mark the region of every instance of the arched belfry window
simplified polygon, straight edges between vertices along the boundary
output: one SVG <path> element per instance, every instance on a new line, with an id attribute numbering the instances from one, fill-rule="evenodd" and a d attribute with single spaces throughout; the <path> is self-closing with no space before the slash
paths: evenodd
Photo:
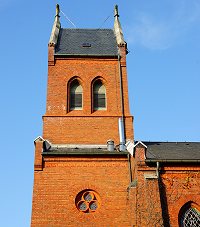
<path id="1" fill-rule="evenodd" d="M 180 220 L 179 218 L 180 227 L 199 227 L 200 225 L 200 210 L 196 209 L 198 208 L 196 207 L 191 204 L 188 204 L 186 205 L 181 209 L 180 214 Z"/>
<path id="2" fill-rule="evenodd" d="M 73 80 L 70 84 L 69 89 L 69 106 L 70 110 L 78 110 L 82 109 L 82 102 L 83 90 L 81 85 L 77 79 Z"/>
<path id="3" fill-rule="evenodd" d="M 96 110 L 102 110 L 106 109 L 106 88 L 105 86 L 100 79 L 99 79 L 95 81 L 93 85 L 93 109 Z"/>

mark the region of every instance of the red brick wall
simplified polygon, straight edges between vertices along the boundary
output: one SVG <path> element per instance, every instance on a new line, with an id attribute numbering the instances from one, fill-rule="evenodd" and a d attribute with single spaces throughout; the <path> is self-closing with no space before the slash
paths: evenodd
<path id="1" fill-rule="evenodd" d="M 110 139 L 114 140 L 117 145 L 119 143 L 118 122 L 118 116 L 102 117 L 93 117 L 95 116 L 87 117 L 83 117 L 44 117 L 44 132 L 43 137 L 54 143 L 59 144 L 106 144 L 107 140 Z M 125 120 L 127 128 L 126 135 L 127 138 L 132 139 L 132 117 L 130 117 Z"/>
<path id="2" fill-rule="evenodd" d="M 32 227 L 61 226 L 121 226 L 126 227 L 134 225 L 133 211 L 134 191 L 128 189 L 130 182 L 130 172 L 127 157 L 123 157 L 116 154 L 116 156 L 84 156 L 74 157 L 70 156 L 60 157 L 41 157 L 42 148 L 41 143 L 36 143 L 35 156 L 34 189 L 32 211 Z M 118 118 L 122 116 L 120 89 L 120 82 L 119 63 L 117 59 L 83 58 L 66 58 L 61 59 L 53 57 L 53 47 L 49 47 L 48 81 L 47 90 L 47 101 L 46 112 L 43 118 L 43 138 L 48 140 L 54 144 L 106 144 L 108 139 L 113 139 L 117 145 L 119 143 L 118 122 Z M 81 191 L 86 189 L 90 189 L 96 191 L 99 196 L 101 205 L 97 211 L 90 214 L 85 214 L 78 210 L 75 204 L 76 195 Z M 129 110 L 127 77 L 126 72 L 126 59 L 124 53 L 121 62 L 124 107 L 126 139 L 133 139 L 133 118 L 130 114 Z M 69 111 L 68 104 L 68 87 L 69 81 L 74 77 L 78 77 L 83 89 L 83 109 L 79 110 Z M 107 107 L 106 110 L 92 111 L 92 83 L 96 77 L 101 77 L 106 88 Z"/>
<path id="3" fill-rule="evenodd" d="M 75 59 L 55 59 L 55 65 L 49 65 L 48 72 L 48 79 L 47 102 L 46 113 L 44 117 L 44 127 L 43 134 L 44 138 L 48 139 L 53 143 L 68 143 L 79 144 L 83 143 L 92 144 L 105 144 L 108 139 L 114 139 L 115 143 L 119 143 L 118 128 L 118 118 L 121 117 L 120 81 L 118 59 L 107 59 L 83 58 Z M 83 110 L 79 110 L 69 111 L 67 107 L 67 86 L 70 80 L 74 76 L 79 76 L 83 90 Z M 102 77 L 106 87 L 107 109 L 105 110 L 92 111 L 92 81 L 97 77 Z M 126 65 L 123 61 L 122 73 L 123 71 L 123 90 L 126 121 L 126 135 L 128 139 L 133 139 L 133 130 L 132 117 L 129 112 L 128 93 L 126 69 Z M 76 125 L 74 124 L 75 118 L 73 117 L 77 117 Z M 83 136 L 87 136 L 87 138 L 83 138 Z"/>
<path id="4" fill-rule="evenodd" d="M 179 226 L 179 216 L 181 208 L 187 203 L 190 202 L 194 204 L 199 208 L 200 202 L 200 166 L 195 164 L 191 164 L 187 163 L 186 165 L 175 163 L 160 163 L 159 173 L 159 177 L 160 178 L 156 179 L 156 163 L 152 164 L 151 162 L 151 166 L 146 165 L 145 160 L 145 148 L 141 145 L 137 145 L 135 152 L 135 156 L 132 160 L 133 172 L 133 179 L 136 183 L 135 191 L 136 197 L 136 226 L 162 226 L 161 223 L 164 222 L 164 226 L 169 227 L 175 227 Z M 152 176 L 148 178 L 147 175 Z"/>
<path id="5" fill-rule="evenodd" d="M 44 142 L 42 138 L 40 137 L 38 137 L 34 142 L 35 146 L 35 150 L 34 165 L 34 170 L 38 170 L 36 171 L 42 170 L 43 166 L 43 159 L 41 153 L 42 155 L 43 147 L 43 142 Z"/>
<path id="6" fill-rule="evenodd" d="M 117 155 L 118 156 L 100 157 L 95 156 L 91 157 L 84 156 L 80 157 L 44 157 L 44 166 L 43 171 L 35 171 L 32 218 L 32 227 L 67 226 L 93 226 L 98 227 L 107 226 L 112 227 L 121 226 L 125 227 L 132 226 L 133 221 L 130 207 L 131 197 L 127 190 L 130 182 L 128 164 L 126 156 L 122 157 Z M 100 206 L 94 213 L 83 213 L 76 208 L 75 202 L 76 194 L 85 189 L 91 189 L 97 192 L 100 198 Z"/>
<path id="7" fill-rule="evenodd" d="M 165 167 L 162 172 L 161 176 L 163 187 L 163 193 L 166 197 L 167 209 L 170 227 L 174 227 L 178 226 L 178 219 L 179 213 L 182 207 L 188 202 L 192 202 L 197 204 L 200 205 L 200 166 L 196 165 L 191 166 L 189 163 L 187 167 L 181 165 L 177 166 Z"/>
<path id="8" fill-rule="evenodd" d="M 135 226 L 143 226 L 145 227 L 150 226 L 159 227 L 163 226 L 162 210 L 160 201 L 159 186 L 159 180 L 155 178 L 153 179 L 145 179 L 144 172 L 142 172 L 138 171 L 137 178 L 137 182 L 136 205 L 136 221 L 137 225 Z M 153 170 L 151 174 L 155 174 L 153 172 Z M 148 174 L 150 173 L 145 173 Z"/>
<path id="9" fill-rule="evenodd" d="M 162 210 L 160 197 L 159 184 L 160 184 L 159 179 L 156 173 L 156 167 L 150 167 L 146 165 L 145 160 L 145 147 L 140 144 L 136 147 L 135 153 L 135 157 L 132 159 L 133 171 L 133 181 L 135 181 L 136 187 L 135 185 L 136 195 L 136 207 L 135 211 L 136 215 L 135 219 L 136 221 L 136 226 L 141 227 L 145 226 L 143 227 L 151 226 L 158 227 L 163 226 Z"/>

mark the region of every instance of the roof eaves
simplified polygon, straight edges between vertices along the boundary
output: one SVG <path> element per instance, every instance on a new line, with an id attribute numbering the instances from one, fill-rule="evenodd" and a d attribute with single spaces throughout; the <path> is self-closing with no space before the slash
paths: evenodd
<path id="1" fill-rule="evenodd" d="M 78 150 L 76 151 L 53 151 L 43 152 L 42 155 L 45 156 L 75 156 L 86 155 L 90 156 L 95 155 L 95 156 L 102 155 L 111 156 L 109 155 L 116 156 L 127 156 L 128 152 L 124 151 L 126 152 L 118 152 L 114 151 L 112 152 L 103 150 L 101 151 L 85 151 L 76 149 Z"/>
<path id="2" fill-rule="evenodd" d="M 161 163 L 200 163 L 200 159 L 146 159 L 145 162 L 150 163 L 160 162 Z"/>
<path id="3" fill-rule="evenodd" d="M 84 57 L 113 57 L 111 58 L 116 57 L 119 56 L 117 54 L 113 55 L 99 54 L 65 54 L 55 53 L 54 56 L 63 56 L 61 57 L 65 56 L 69 56 Z"/>

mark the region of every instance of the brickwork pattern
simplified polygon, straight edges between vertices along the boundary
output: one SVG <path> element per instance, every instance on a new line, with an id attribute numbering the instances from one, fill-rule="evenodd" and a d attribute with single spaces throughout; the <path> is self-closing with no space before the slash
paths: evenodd
<path id="1" fill-rule="evenodd" d="M 113 139 L 117 143 L 119 143 L 118 122 L 118 118 L 122 116 L 120 90 L 119 63 L 117 59 L 74 58 L 60 59 L 55 59 L 55 65 L 49 64 L 48 71 L 48 79 L 47 102 L 46 112 L 43 118 L 44 127 L 43 128 L 43 137 L 50 140 L 52 143 L 93 144 L 105 144 L 108 139 Z M 103 110 L 93 111 L 92 106 L 92 83 L 97 77 L 101 78 L 106 87 L 107 109 Z M 77 110 L 69 111 L 69 93 L 68 84 L 73 77 L 78 78 L 83 88 L 83 110 Z M 126 65 L 124 60 L 122 73 L 124 104 L 124 112 L 126 120 L 125 129 L 127 139 L 133 139 L 133 118 L 130 114 L 129 110 Z"/>
<path id="2" fill-rule="evenodd" d="M 44 117 L 44 130 L 43 137 L 56 144 L 106 144 L 107 140 L 110 139 L 114 140 L 115 142 L 119 142 L 118 123 L 118 117 L 100 117 Z M 132 139 L 132 117 L 130 117 L 125 119 L 126 125 L 126 138 Z"/>
<path id="3" fill-rule="evenodd" d="M 190 164 L 188 163 L 184 165 L 175 163 L 173 164 L 162 163 L 158 173 L 156 170 L 156 165 L 151 166 L 147 166 L 145 162 L 145 147 L 138 145 L 135 152 L 135 157 L 132 161 L 132 166 L 134 166 L 134 170 L 133 172 L 134 180 L 138 183 L 135 189 L 136 199 L 136 226 L 156 226 L 175 227 L 179 226 L 179 218 L 182 207 L 189 202 L 196 204 L 197 207 L 199 207 L 200 195 L 200 166 L 195 164 Z M 148 175 L 154 176 L 152 179 L 144 177 Z M 157 174 L 160 176 L 156 179 Z"/>
<path id="4" fill-rule="evenodd" d="M 162 208 L 161 204 L 159 187 L 160 183 L 159 179 L 156 172 L 156 167 L 150 167 L 146 165 L 145 160 L 145 149 L 142 145 L 138 145 L 136 149 L 135 156 L 132 161 L 132 165 L 134 166 L 133 177 L 136 184 L 135 188 L 136 192 L 135 194 L 136 198 L 136 209 L 135 207 L 136 215 L 135 217 L 136 221 L 136 226 L 152 226 L 159 227 L 163 226 Z"/>
<path id="5" fill-rule="evenodd" d="M 200 205 L 200 166 L 196 165 L 190 166 L 184 166 L 178 165 L 180 166 L 165 167 L 163 172 L 165 172 L 161 174 L 162 185 L 161 185 L 163 190 L 162 191 L 163 196 L 165 196 L 166 200 L 167 207 L 166 214 L 167 220 L 166 221 L 168 225 L 174 227 L 178 226 L 178 221 L 179 213 L 181 209 L 186 203 L 191 202 L 195 204 Z"/>
<path id="6" fill-rule="evenodd" d="M 121 226 L 125 227 L 131 226 L 131 219 L 129 197 L 127 190 L 129 183 L 129 172 L 127 158 L 118 156 L 116 157 L 101 158 L 89 157 L 45 157 L 43 171 L 35 171 L 35 179 L 33 200 L 32 227 L 67 226 L 107 226 L 112 227 Z M 84 213 L 78 210 L 75 203 L 75 199 L 78 193 L 86 189 L 88 189 L 96 191 L 100 197 L 101 205 L 99 209 L 92 213 Z"/>

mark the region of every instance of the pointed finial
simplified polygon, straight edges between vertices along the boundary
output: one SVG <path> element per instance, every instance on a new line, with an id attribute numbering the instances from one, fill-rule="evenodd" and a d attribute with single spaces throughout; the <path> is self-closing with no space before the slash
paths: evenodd
<path id="1" fill-rule="evenodd" d="M 124 41 L 123 34 L 120 22 L 119 20 L 118 7 L 119 6 L 115 5 L 114 14 L 115 19 L 114 20 L 114 30 L 117 42 L 118 45 L 121 46 L 125 45 L 127 43 Z"/>
<path id="2" fill-rule="evenodd" d="M 56 14 L 54 20 L 54 22 L 50 38 L 49 42 L 49 46 L 55 46 L 57 43 L 59 33 L 61 26 L 59 18 L 60 18 L 59 13 L 60 13 L 60 9 L 58 3 L 56 6 Z"/>
<path id="3" fill-rule="evenodd" d="M 59 4 L 56 4 L 56 16 L 60 17 L 59 16 L 60 10 Z"/>
<path id="4" fill-rule="evenodd" d="M 118 5 L 115 5 L 114 12 L 114 17 L 119 17 L 118 10 Z"/>

